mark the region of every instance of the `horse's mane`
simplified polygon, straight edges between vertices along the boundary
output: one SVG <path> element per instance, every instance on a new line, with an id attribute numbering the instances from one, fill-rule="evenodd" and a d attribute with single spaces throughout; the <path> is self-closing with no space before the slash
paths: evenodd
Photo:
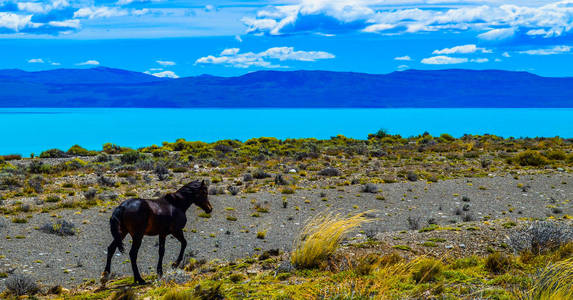
<path id="1" fill-rule="evenodd" d="M 192 194 L 196 191 L 199 190 L 202 184 L 201 181 L 197 180 L 195 180 L 185 185 L 178 190 L 176 191 L 186 196 L 190 196 Z"/>
<path id="2" fill-rule="evenodd" d="M 200 189 L 202 185 L 202 181 L 195 180 L 185 185 L 179 189 L 174 193 L 169 193 L 164 196 L 164 199 L 168 202 L 177 207 L 187 206 L 191 204 L 189 203 L 181 203 L 181 200 L 175 197 L 176 192 L 185 198 L 190 198 Z"/>

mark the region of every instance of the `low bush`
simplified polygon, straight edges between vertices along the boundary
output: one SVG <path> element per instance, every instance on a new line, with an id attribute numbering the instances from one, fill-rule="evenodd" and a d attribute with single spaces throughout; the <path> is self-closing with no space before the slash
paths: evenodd
<path id="1" fill-rule="evenodd" d="M 15 274 L 8 278 L 5 282 L 6 289 L 11 293 L 17 296 L 32 295 L 38 292 L 39 288 L 34 279 L 28 276 L 20 274 Z"/>
<path id="2" fill-rule="evenodd" d="M 78 145 L 74 145 L 66 152 L 67 154 L 77 156 L 93 156 L 97 154 L 98 153 L 94 151 L 90 151 Z"/>
<path id="3" fill-rule="evenodd" d="M 68 236 L 75 235 L 76 231 L 75 229 L 75 225 L 73 223 L 63 220 L 59 220 L 55 223 L 47 223 L 42 226 L 39 230 L 45 233 L 58 235 L 61 236 Z"/>
<path id="4" fill-rule="evenodd" d="M 132 150 L 121 155 L 120 159 L 123 164 L 133 164 L 144 158 L 145 156 L 141 154 L 138 151 Z"/>
<path id="5" fill-rule="evenodd" d="M 570 225 L 549 221 L 535 221 L 528 229 L 516 231 L 508 237 L 508 243 L 516 253 L 530 252 L 534 254 L 540 254 L 541 252 L 550 251 L 559 248 L 561 245 L 569 243 L 573 241 L 573 230 Z"/>
<path id="6" fill-rule="evenodd" d="M 271 175 L 263 170 L 262 169 L 258 169 L 254 171 L 252 175 L 255 179 L 263 179 L 271 177 Z"/>
<path id="7" fill-rule="evenodd" d="M 548 162 L 548 161 L 543 155 L 536 151 L 531 150 L 527 150 L 522 152 L 521 152 L 514 156 L 511 160 L 512 161 L 516 164 L 518 164 L 522 166 L 543 166 L 549 163 Z"/>
<path id="8" fill-rule="evenodd" d="M 501 274 L 505 272 L 510 269 L 512 262 L 511 258 L 507 255 L 501 252 L 496 252 L 491 254 L 486 258 L 484 266 L 486 270 L 492 273 L 497 274 Z"/>
<path id="9" fill-rule="evenodd" d="M 40 158 L 64 158 L 69 156 L 63 151 L 59 149 L 50 149 L 40 153 Z"/>
<path id="10" fill-rule="evenodd" d="M 378 193 L 379 189 L 378 186 L 372 183 L 368 183 L 363 186 L 362 185 L 361 191 L 365 193 Z"/>
<path id="11" fill-rule="evenodd" d="M 341 174 L 340 170 L 339 170 L 335 168 L 329 167 L 324 169 L 318 172 L 318 175 L 325 176 L 340 176 Z"/>
<path id="12" fill-rule="evenodd" d="M 10 155 L 0 155 L 0 161 L 20 160 L 22 158 L 21 155 L 17 154 L 12 154 Z"/>

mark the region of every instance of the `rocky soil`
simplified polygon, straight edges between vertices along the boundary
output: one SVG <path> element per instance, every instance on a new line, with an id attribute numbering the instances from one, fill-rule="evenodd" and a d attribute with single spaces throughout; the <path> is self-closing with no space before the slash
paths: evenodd
<path id="1" fill-rule="evenodd" d="M 512 220 L 517 223 L 528 218 L 544 219 L 548 217 L 562 218 L 573 214 L 573 175 L 565 172 L 554 172 L 549 174 L 527 175 L 518 177 L 506 176 L 455 179 L 429 183 L 421 181 L 379 184 L 377 193 L 362 192 L 363 185 L 335 186 L 320 183 L 296 190 L 295 194 L 281 194 L 278 190 L 272 189 L 251 193 L 242 192 L 235 196 L 229 194 L 209 196 L 214 209 L 210 218 L 201 217 L 199 209 L 193 206 L 187 213 L 186 237 L 188 241 L 187 254 L 197 258 L 231 260 L 259 253 L 263 250 L 275 248 L 289 252 L 298 233 L 308 218 L 325 211 L 336 211 L 344 214 L 375 209 L 369 216 L 376 219 L 352 235 L 359 242 L 371 238 L 378 239 L 391 246 L 406 245 L 414 251 L 435 254 L 469 252 L 479 254 L 486 253 L 487 247 L 501 248 L 504 237 L 514 228 L 502 225 Z M 107 246 L 112 240 L 108 224 L 113 206 L 84 209 L 62 209 L 28 215 L 27 223 L 13 223 L 14 216 L 0 216 L 0 273 L 23 273 L 31 275 L 46 286 L 60 284 L 66 287 L 73 287 L 87 280 L 98 279 L 104 267 Z M 157 257 L 157 237 L 145 237 L 138 261 L 141 271 L 145 274 L 154 273 Z M 60 236 L 37 230 L 44 225 L 65 219 L 75 225 L 75 236 Z M 131 276 L 128 255 L 115 254 L 112 270 L 117 276 Z M 174 238 L 168 238 L 164 263 L 166 269 L 179 250 L 179 244 Z M 430 222 L 446 228 L 459 228 L 421 233 L 411 229 L 427 227 Z M 161 194 L 162 190 L 149 188 L 138 192 L 139 197 L 150 197 Z M 440 242 L 423 246 L 424 242 L 433 237 Z M 267 232 L 264 239 L 257 238 L 257 232 Z M 4 288 L 3 278 L 0 278 L 0 289 Z M 129 248 L 129 236 L 125 242 Z"/>

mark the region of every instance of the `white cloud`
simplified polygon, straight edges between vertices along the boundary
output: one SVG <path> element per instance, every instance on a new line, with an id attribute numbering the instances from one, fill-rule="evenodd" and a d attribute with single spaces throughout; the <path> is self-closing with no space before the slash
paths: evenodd
<path id="1" fill-rule="evenodd" d="M 503 54 L 502 52 L 502 56 L 508 58 L 512 56 L 507 52 L 504 52 Z"/>
<path id="2" fill-rule="evenodd" d="M 15 32 L 18 32 L 27 27 L 32 25 L 31 19 L 33 15 L 20 15 L 12 13 L 4 12 L 0 12 L 0 28 L 5 28 Z"/>
<path id="3" fill-rule="evenodd" d="M 165 71 L 154 73 L 152 73 L 148 71 L 144 72 L 144 73 L 152 75 L 157 77 L 164 78 L 179 78 L 179 76 L 172 71 Z"/>
<path id="4" fill-rule="evenodd" d="M 469 62 L 467 58 L 461 58 L 445 56 L 432 56 L 434 57 L 425 58 L 421 60 L 421 63 L 426 64 L 438 65 L 451 64 L 457 64 Z"/>
<path id="5" fill-rule="evenodd" d="M 408 65 L 407 65 L 400 65 L 396 68 L 400 71 L 410 68 L 409 67 Z"/>
<path id="6" fill-rule="evenodd" d="M 395 57 L 394 60 L 401 61 L 410 61 L 412 60 L 410 56 L 401 56 L 399 57 Z"/>
<path id="7" fill-rule="evenodd" d="M 316 0 L 300 0 L 297 4 L 269 6 L 259 10 L 256 16 L 243 18 L 243 22 L 248 28 L 247 33 L 278 35 L 312 32 L 317 33 L 335 33 L 351 31 L 377 32 L 383 34 L 396 34 L 441 31 L 460 31 L 475 30 L 482 33 L 478 37 L 487 40 L 498 40 L 513 37 L 517 31 L 546 38 L 560 36 L 573 30 L 573 0 L 566 0 L 551 2 L 535 1 L 519 2 L 519 6 L 508 1 L 411 1 L 406 4 L 402 1 L 362 0 L 340 0 L 336 1 Z M 429 3 L 433 5 L 416 5 Z"/>
<path id="8" fill-rule="evenodd" d="M 243 41 L 240 35 L 235 35 L 235 40 L 241 43 L 243 42 Z"/>
<path id="9" fill-rule="evenodd" d="M 321 59 L 331 59 L 335 57 L 333 54 L 322 51 L 295 51 L 293 47 L 273 47 L 262 52 L 256 53 L 251 52 L 241 53 L 239 48 L 232 48 L 224 49 L 219 56 L 215 56 L 211 55 L 200 58 L 196 60 L 195 64 L 220 64 L 227 65 L 239 68 L 247 68 L 253 66 L 268 68 L 278 68 L 284 66 L 273 64 L 267 60 L 275 60 L 284 61 L 288 60 L 295 61 L 303 61 L 312 62 Z"/>
<path id="10" fill-rule="evenodd" d="M 486 40 L 501 40 L 506 39 L 512 37 L 515 33 L 515 29 L 513 28 L 504 28 L 500 29 L 493 29 L 486 32 L 478 35 L 479 38 Z"/>
<path id="11" fill-rule="evenodd" d="M 469 61 L 476 63 L 484 63 L 489 62 L 489 59 L 487 58 L 474 58 L 476 59 L 472 59 Z"/>
<path id="12" fill-rule="evenodd" d="M 163 66 L 172 66 L 176 65 L 176 63 L 172 61 L 168 61 L 158 60 L 155 62 Z"/>
<path id="13" fill-rule="evenodd" d="M 437 55 L 446 54 L 468 54 L 477 52 L 486 53 L 492 53 L 492 51 L 488 49 L 484 48 L 477 47 L 475 44 L 470 44 L 466 45 L 457 46 L 450 48 L 446 48 L 439 50 L 434 50 L 432 54 L 439 54 Z"/>
<path id="14" fill-rule="evenodd" d="M 88 65 L 99 65 L 100 63 L 99 61 L 95 60 L 87 60 L 87 61 L 75 64 L 79 66 Z"/>
<path id="15" fill-rule="evenodd" d="M 519 53 L 523 54 L 534 55 L 549 55 L 562 54 L 567 53 L 571 51 L 571 47 L 569 46 L 555 46 L 551 48 L 550 48 L 521 51 Z"/>
<path id="16" fill-rule="evenodd" d="M 207 12 L 211 12 L 216 11 L 216 7 L 210 4 L 206 5 L 205 4 L 204 10 Z"/>
<path id="17" fill-rule="evenodd" d="M 90 19 L 103 18 L 120 17 L 130 15 L 139 16 L 147 13 L 150 11 L 147 9 L 139 9 L 141 10 L 133 9 L 128 9 L 116 7 L 112 7 L 100 6 L 98 7 L 93 6 L 89 7 L 84 7 L 77 10 L 74 14 L 73 18 L 86 18 Z"/>
<path id="18" fill-rule="evenodd" d="M 222 56 L 235 55 L 241 50 L 238 48 L 226 48 L 228 49 L 224 49 L 220 54 Z"/>
<path id="19" fill-rule="evenodd" d="M 40 63 L 42 64 L 46 62 L 41 58 L 36 58 L 34 59 L 30 59 L 26 62 L 31 63 Z"/>

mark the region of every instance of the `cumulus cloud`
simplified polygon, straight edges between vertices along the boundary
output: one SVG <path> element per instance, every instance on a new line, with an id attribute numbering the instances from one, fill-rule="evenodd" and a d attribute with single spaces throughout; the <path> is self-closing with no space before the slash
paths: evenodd
<path id="1" fill-rule="evenodd" d="M 164 78 L 179 78 L 179 76 L 175 73 L 172 71 L 165 71 L 154 73 L 152 73 L 148 71 L 144 72 L 144 73 L 152 75 L 157 77 Z"/>
<path id="2" fill-rule="evenodd" d="M 31 63 L 38 63 L 42 64 L 46 62 L 41 58 L 33 58 L 35 59 L 30 59 L 26 62 Z"/>
<path id="3" fill-rule="evenodd" d="M 432 56 L 434 57 L 425 58 L 421 60 L 421 63 L 426 64 L 436 65 L 457 64 L 469 62 L 467 58 L 463 58 L 444 56 Z"/>
<path id="4" fill-rule="evenodd" d="M 567 53 L 571 51 L 571 47 L 569 46 L 555 46 L 551 48 L 539 49 L 535 49 L 523 51 L 518 52 L 522 54 L 535 55 L 549 55 L 562 54 Z"/>
<path id="5" fill-rule="evenodd" d="M 410 56 L 401 56 L 399 57 L 395 57 L 394 60 L 401 61 L 410 61 L 412 60 Z"/>
<path id="6" fill-rule="evenodd" d="M 95 60 L 89 60 L 82 62 L 75 64 L 79 66 L 90 65 L 99 65 L 100 63 L 99 61 Z"/>
<path id="7" fill-rule="evenodd" d="M 168 61 L 158 60 L 155 62 L 163 66 L 172 66 L 176 65 L 176 63 L 172 61 Z"/>
<path id="8" fill-rule="evenodd" d="M 573 1 L 566 0 L 535 6 L 533 2 L 528 5 L 503 4 L 498 1 L 485 2 L 481 5 L 475 5 L 479 2 L 469 2 L 465 5 L 451 6 L 452 2 L 444 1 L 432 2 L 441 9 L 421 6 L 417 8 L 405 5 L 397 5 L 388 10 L 388 5 L 399 4 L 395 2 L 368 0 L 342 0 L 336 1 L 302 0 L 297 4 L 272 6 L 259 10 L 255 17 L 242 18 L 248 33 L 274 35 L 304 33 L 309 32 L 336 33 L 348 31 L 356 31 L 375 32 L 385 34 L 396 34 L 439 31 L 460 31 L 475 30 L 480 32 L 479 38 L 487 40 L 497 40 L 510 38 L 518 32 L 523 32 L 530 36 L 557 37 L 569 32 L 573 29 Z"/>
<path id="9" fill-rule="evenodd" d="M 502 53 L 502 56 L 508 58 L 512 56 L 506 51 L 507 52 Z"/>
<path id="10" fill-rule="evenodd" d="M 219 56 L 215 56 L 211 55 L 200 58 L 196 60 L 195 64 L 221 64 L 241 68 L 247 68 L 252 66 L 268 68 L 278 68 L 283 66 L 271 63 L 269 60 L 289 61 L 302 61 L 311 62 L 322 59 L 331 59 L 335 57 L 333 54 L 322 51 L 295 51 L 293 47 L 273 47 L 262 52 L 256 53 L 251 52 L 241 53 L 239 48 L 229 48 L 222 51 Z"/>
<path id="11" fill-rule="evenodd" d="M 475 44 L 470 44 L 466 45 L 457 46 L 450 48 L 446 48 L 439 50 L 434 50 L 432 54 L 438 54 L 436 55 L 447 54 L 468 54 L 477 52 L 486 53 L 492 53 L 492 51 L 488 49 L 484 48 L 477 47 Z"/>
<path id="12" fill-rule="evenodd" d="M 44 34 L 56 35 L 75 32 L 81 29 L 81 19 L 89 19 L 119 17 L 130 15 L 137 16 L 148 13 L 148 9 L 126 9 L 119 7 L 97 6 L 81 6 L 89 3 L 84 1 L 78 1 L 70 3 L 66 0 L 51 0 L 47 1 L 25 1 L 20 2 L 6 1 L 0 2 L 0 33 L 4 34 L 9 33 Z"/>

